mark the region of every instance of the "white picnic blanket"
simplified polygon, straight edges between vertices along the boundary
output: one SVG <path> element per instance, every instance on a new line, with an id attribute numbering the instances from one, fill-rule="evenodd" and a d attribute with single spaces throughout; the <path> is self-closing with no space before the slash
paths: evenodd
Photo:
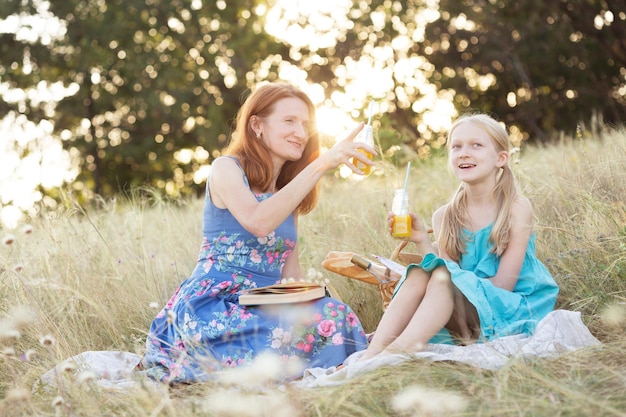
<path id="1" fill-rule="evenodd" d="M 554 310 L 538 323 L 535 333 L 531 336 L 517 335 L 503 337 L 490 342 L 463 346 L 439 344 L 429 344 L 426 350 L 409 354 L 397 354 L 361 361 L 357 361 L 363 352 L 357 352 L 348 358 L 341 369 L 331 368 L 312 368 L 305 371 L 303 379 L 295 383 L 300 386 L 309 388 L 341 384 L 357 376 L 383 366 L 395 366 L 410 359 L 421 358 L 437 361 L 454 361 L 468 364 L 485 369 L 494 370 L 502 366 L 511 358 L 554 357 L 580 348 L 600 345 L 599 340 L 594 337 L 581 319 L 581 313 L 564 310 Z"/>
<path id="2" fill-rule="evenodd" d="M 554 357 L 580 348 L 596 346 L 601 344 L 590 332 L 581 319 L 581 313 L 564 310 L 555 310 L 538 323 L 535 333 L 531 336 L 517 335 L 500 338 L 491 342 L 466 346 L 430 344 L 426 350 L 410 354 L 399 354 L 376 358 L 360 362 L 358 359 L 362 352 L 357 352 L 348 358 L 341 369 L 331 368 L 311 368 L 305 370 L 303 378 L 291 383 L 300 387 L 309 388 L 341 384 L 357 376 L 383 366 L 394 366 L 413 358 L 422 358 L 437 361 L 455 361 L 472 365 L 485 369 L 496 369 L 503 365 L 511 358 Z M 81 381 L 90 381 L 104 388 L 124 390 L 135 386 L 145 386 L 146 380 L 134 369 L 141 358 L 135 353 L 117 351 L 88 351 L 67 359 L 42 375 L 37 384 L 45 388 L 55 386 L 60 379 L 69 377 Z"/>
<path id="3" fill-rule="evenodd" d="M 124 390 L 136 387 L 142 386 L 136 367 L 142 357 L 134 353 L 121 351 L 86 351 L 60 362 L 53 368 L 44 373 L 34 385 L 33 390 L 38 391 L 39 389 L 48 390 L 68 382 L 93 383 L 101 387 L 116 390 Z"/>

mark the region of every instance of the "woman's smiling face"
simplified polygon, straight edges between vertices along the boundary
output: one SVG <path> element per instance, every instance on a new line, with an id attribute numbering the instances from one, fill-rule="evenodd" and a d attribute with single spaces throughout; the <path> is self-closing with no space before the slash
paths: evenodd
<path id="1" fill-rule="evenodd" d="M 299 160 L 302 156 L 304 150 L 308 142 L 311 128 L 308 108 L 305 102 L 298 98 L 293 97 L 289 97 L 278 100 L 274 105 L 272 113 L 260 121 L 261 139 L 266 144 L 274 158 L 281 160 L 282 162 Z"/>

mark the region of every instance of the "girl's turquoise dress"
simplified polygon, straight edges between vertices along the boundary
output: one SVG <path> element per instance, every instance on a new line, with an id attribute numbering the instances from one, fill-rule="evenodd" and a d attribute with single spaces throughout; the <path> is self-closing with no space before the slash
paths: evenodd
<path id="1" fill-rule="evenodd" d="M 146 342 L 146 351 L 139 366 L 149 376 L 160 381 L 172 383 L 208 380 L 214 371 L 249 364 L 262 352 L 274 353 L 284 364 L 284 369 L 291 369 L 297 361 L 308 367 L 328 367 L 340 365 L 351 353 L 367 348 L 366 336 L 359 320 L 350 307 L 330 297 L 304 303 L 271 308 L 239 305 L 239 290 L 279 283 L 284 263 L 296 246 L 297 235 L 293 216 L 289 216 L 275 231 L 260 239 L 244 229 L 227 209 L 219 209 L 212 203 L 208 179 L 203 221 L 203 240 L 197 265 L 190 278 L 184 281 L 153 321 Z M 260 202 L 272 194 L 259 194 L 257 198 Z"/>
<path id="2" fill-rule="evenodd" d="M 427 254 L 420 264 L 410 264 L 406 272 L 415 267 L 430 271 L 444 264 L 450 273 L 454 284 L 477 310 L 481 325 L 479 342 L 485 342 L 500 337 L 517 334 L 532 335 L 538 322 L 554 309 L 559 289 L 550 273 L 544 265 L 536 256 L 536 234 L 532 233 L 527 248 L 523 264 L 514 290 L 510 291 L 497 287 L 491 283 L 490 278 L 496 275 L 501 258 L 490 252 L 492 246 L 489 240 L 492 224 L 473 233 L 467 231 L 466 253 L 462 255 L 459 263 L 437 257 L 433 254 Z M 455 343 L 447 329 L 442 329 L 429 343 Z M 399 291 L 402 283 L 406 278 L 406 274 L 395 290 Z"/>

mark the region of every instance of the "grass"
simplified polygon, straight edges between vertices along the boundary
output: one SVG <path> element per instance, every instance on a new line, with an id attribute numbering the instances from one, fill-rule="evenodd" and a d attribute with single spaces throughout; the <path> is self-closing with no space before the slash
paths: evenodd
<path id="1" fill-rule="evenodd" d="M 40 376 L 62 360 L 87 350 L 114 350 L 141 352 L 146 332 L 154 315 L 194 266 L 200 242 L 202 200 L 164 201 L 153 195 L 134 196 L 104 203 L 100 209 L 85 210 L 69 205 L 64 209 L 44 213 L 22 228 L 0 231 L 0 363 L 0 415 L 15 416 L 372 416 L 444 415 L 449 416 L 626 416 L 626 145 L 626 132 L 618 131 L 583 139 L 567 140 L 547 148 L 524 147 L 512 165 L 522 189 L 535 205 L 539 253 L 561 287 L 557 308 L 580 311 L 591 332 L 602 341 L 601 349 L 583 349 L 551 359 L 513 360 L 494 372 L 455 363 L 412 361 L 397 367 L 380 369 L 341 386 L 302 390 L 291 386 L 276 387 L 268 383 L 258 386 L 237 387 L 217 382 L 174 388 L 146 388 L 119 392 L 93 385 L 89 375 L 67 373 L 54 391 L 31 391 Z M 329 250 L 390 254 L 398 243 L 386 234 L 385 218 L 394 190 L 404 181 L 404 170 L 380 162 L 375 173 L 359 181 L 326 178 L 319 206 L 301 221 L 300 250 L 303 266 L 324 273 L 342 297 L 356 311 L 368 332 L 374 330 L 382 312 L 377 288 L 328 273 L 319 266 Z M 432 211 L 447 200 L 457 185 L 440 158 L 412 164 L 409 192 L 413 209 L 429 222 Z"/>

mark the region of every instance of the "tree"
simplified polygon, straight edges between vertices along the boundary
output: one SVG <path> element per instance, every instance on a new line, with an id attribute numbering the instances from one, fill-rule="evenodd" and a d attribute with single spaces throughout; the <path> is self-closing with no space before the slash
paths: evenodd
<path id="1" fill-rule="evenodd" d="M 510 125 L 516 125 L 523 136 L 546 143 L 557 132 L 574 133 L 579 123 L 589 122 L 598 113 L 609 123 L 623 123 L 626 119 L 626 109 L 623 91 L 626 44 L 624 40 L 625 2 L 620 0 L 610 1 L 586 0 L 569 1 L 563 0 L 546 2 L 542 0 L 519 2 L 512 0 L 486 1 L 462 1 L 440 0 L 441 18 L 429 25 L 427 31 L 428 42 L 416 48 L 417 53 L 433 52 L 427 55 L 437 69 L 434 74 L 442 87 L 456 90 L 456 102 L 460 109 L 471 107 L 494 113 Z"/>
<path id="2" fill-rule="evenodd" d="M 223 0 L 204 2 L 197 0 L 113 0 L 107 1 L 57 0 L 50 3 L 50 12 L 65 23 L 65 34 L 49 44 L 23 42 L 10 33 L 2 36 L 0 68 L 10 69 L 0 76 L 14 87 L 25 87 L 53 79 L 76 89 L 76 93 L 58 102 L 54 116 L 55 133 L 80 156 L 82 171 L 73 187 L 88 194 L 111 195 L 128 188 L 148 184 L 174 195 L 191 190 L 194 172 L 227 142 L 232 120 L 245 91 L 258 79 L 252 71 L 265 61 L 271 70 L 286 49 L 263 33 L 263 1 L 243 0 L 230 4 Z M 33 16 L 39 1 L 6 0 L 0 10 L 1 15 L 20 13 Z M 47 117 L 44 110 L 31 100 L 24 112 L 33 120 Z M 24 53 L 32 70 L 26 71 Z"/>
<path id="3" fill-rule="evenodd" d="M 386 86 L 378 98 L 385 103 L 386 111 L 382 121 L 382 132 L 389 146 L 403 142 L 424 157 L 443 144 L 447 120 L 437 121 L 432 109 L 451 101 L 458 112 L 478 110 L 492 113 L 511 126 L 517 144 L 524 140 L 546 143 L 559 132 L 574 133 L 580 123 L 590 123 L 598 114 L 606 123 L 621 124 L 626 120 L 625 83 L 624 79 L 626 48 L 626 9 L 624 0 L 530 0 L 522 2 L 511 0 L 441 0 L 434 2 L 419 0 L 393 1 L 370 0 L 353 2 L 349 11 L 350 23 L 338 37 L 336 44 L 326 48 L 298 48 L 311 80 L 325 84 L 329 94 L 346 89 L 354 74 L 347 66 L 363 60 L 381 68 L 372 88 Z M 325 65 L 317 65 L 313 56 L 324 57 Z"/>
<path id="4" fill-rule="evenodd" d="M 317 15 L 309 16 L 311 1 L 293 0 L 277 22 L 290 29 L 281 38 L 265 22 L 273 2 L 258 0 L 218 1 L 184 0 L 57 0 L 50 2 L 50 12 L 59 19 L 62 35 L 47 42 L 26 40 L 11 33 L 0 33 L 0 79 L 15 89 L 53 80 L 75 90 L 56 105 L 0 101 L 0 111 L 17 110 L 35 122 L 52 118 L 56 132 L 72 155 L 80 158 L 82 170 L 73 188 L 107 196 L 129 187 L 149 184 L 171 195 L 193 191 L 194 175 L 217 155 L 228 139 L 233 117 L 247 88 L 258 81 L 277 79 L 285 62 L 306 72 L 307 81 L 320 85 L 326 103 L 340 107 L 355 119 L 363 119 L 370 100 L 378 101 L 377 134 L 384 151 L 398 146 L 425 159 L 444 144 L 447 126 L 456 114 L 472 108 L 492 113 L 510 125 L 517 144 L 524 140 L 547 142 L 558 131 L 573 133 L 580 123 L 590 123 L 596 114 L 607 123 L 622 124 L 626 118 L 624 69 L 626 64 L 625 0 L 529 0 L 521 3 L 511 0 L 391 0 L 341 1 L 319 4 Z M 0 3 L 0 16 L 42 14 L 43 0 L 6 0 Z M 310 41 L 302 42 L 293 33 L 314 33 Z"/>

